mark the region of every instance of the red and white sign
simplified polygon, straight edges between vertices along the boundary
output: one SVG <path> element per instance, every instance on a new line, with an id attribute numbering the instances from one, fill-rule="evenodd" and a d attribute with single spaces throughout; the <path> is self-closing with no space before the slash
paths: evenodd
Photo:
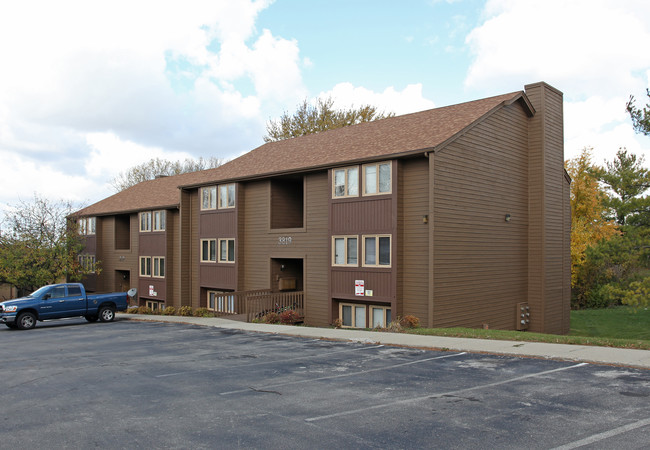
<path id="1" fill-rule="evenodd" d="M 365 287 L 364 289 L 365 284 L 364 280 L 355 280 L 355 295 L 358 296 L 364 296 L 365 292 Z"/>

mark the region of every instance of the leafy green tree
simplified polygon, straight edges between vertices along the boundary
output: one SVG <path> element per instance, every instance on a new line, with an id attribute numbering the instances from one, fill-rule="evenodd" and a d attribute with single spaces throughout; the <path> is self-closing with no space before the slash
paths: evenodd
<path id="1" fill-rule="evenodd" d="M 149 161 L 133 167 L 126 171 L 121 173 L 112 180 L 111 184 L 115 191 L 119 192 L 144 181 L 151 180 L 161 176 L 171 176 L 218 167 L 223 164 L 224 160 L 214 157 L 207 159 L 201 158 L 195 159 L 187 159 L 183 161 L 173 161 L 156 158 Z"/>
<path id="2" fill-rule="evenodd" d="M 645 107 L 641 108 L 636 107 L 634 96 L 631 96 L 626 106 L 626 108 L 632 120 L 635 131 L 646 135 L 650 135 L 650 104 L 646 104 Z M 650 97 L 650 89 L 646 89 L 646 93 L 649 99 Z"/>
<path id="3" fill-rule="evenodd" d="M 607 211 L 603 204 L 608 198 L 607 193 L 600 185 L 594 173 L 596 169 L 592 162 L 592 148 L 584 148 L 579 156 L 573 159 L 566 161 L 565 166 L 572 180 L 570 196 L 572 225 L 571 232 L 572 286 L 576 286 L 578 282 L 578 275 L 582 266 L 585 262 L 587 248 L 598 244 L 601 240 L 608 239 L 619 233 L 615 223 L 607 218 Z"/>
<path id="4" fill-rule="evenodd" d="M 85 269 L 78 263 L 78 254 L 83 248 L 82 237 L 78 234 L 76 226 L 68 220 L 68 216 L 79 208 L 69 202 L 53 202 L 35 195 L 32 203 L 23 201 L 6 212 L 0 232 L 0 279 L 23 290 L 31 291 L 40 286 L 68 279 L 73 281 L 81 279 L 91 268 Z"/>
<path id="5" fill-rule="evenodd" d="M 596 172 L 598 177 L 614 194 L 605 202 L 605 206 L 611 209 L 617 223 L 622 226 L 626 225 L 637 226 L 650 226 L 650 197 L 644 194 L 650 187 L 650 170 L 643 167 L 644 158 L 627 152 L 624 148 L 618 150 L 615 160 L 606 163 L 606 168 L 599 168 Z"/>
<path id="6" fill-rule="evenodd" d="M 306 99 L 299 105 L 295 113 L 291 116 L 286 110 L 279 119 L 267 121 L 267 135 L 263 137 L 265 142 L 272 142 L 306 135 L 357 124 L 381 119 L 394 116 L 396 114 L 380 112 L 376 107 L 369 105 L 363 105 L 357 108 L 343 109 L 335 109 L 333 98 L 323 99 L 319 98 L 313 106 Z"/>

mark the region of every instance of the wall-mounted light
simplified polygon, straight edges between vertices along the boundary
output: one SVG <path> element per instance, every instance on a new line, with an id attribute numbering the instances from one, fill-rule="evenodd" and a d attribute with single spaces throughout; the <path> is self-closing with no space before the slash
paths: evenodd
<path id="1" fill-rule="evenodd" d="M 429 223 L 428 222 L 428 215 L 423 215 L 422 222 L 425 224 Z"/>
<path id="2" fill-rule="evenodd" d="M 283 264 L 281 264 L 280 269 L 282 271 L 286 270 L 285 269 L 285 265 Z"/>
<path id="3" fill-rule="evenodd" d="M 506 214 L 505 216 L 505 220 L 506 222 L 510 222 L 511 220 L 511 216 L 510 214 Z"/>

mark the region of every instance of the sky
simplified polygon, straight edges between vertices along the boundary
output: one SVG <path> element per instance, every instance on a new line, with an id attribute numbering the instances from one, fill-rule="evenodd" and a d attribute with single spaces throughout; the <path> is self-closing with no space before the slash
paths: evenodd
<path id="1" fill-rule="evenodd" d="M 113 194 L 111 180 L 132 167 L 155 158 L 178 160 L 197 157 L 232 159 L 263 144 L 267 121 L 294 111 L 301 100 L 332 96 L 336 108 L 371 104 L 398 115 L 522 90 L 526 84 L 545 81 L 564 93 L 565 160 L 577 156 L 584 147 L 592 147 L 597 165 L 613 159 L 619 147 L 646 158 L 645 165 L 650 167 L 650 138 L 635 133 L 624 107 L 632 94 L 640 107 L 647 103 L 646 90 L 650 85 L 650 3 L 646 0 L 331 0 L 134 0 L 21 0 L 0 2 L 0 209 L 39 197 L 86 206 Z"/>

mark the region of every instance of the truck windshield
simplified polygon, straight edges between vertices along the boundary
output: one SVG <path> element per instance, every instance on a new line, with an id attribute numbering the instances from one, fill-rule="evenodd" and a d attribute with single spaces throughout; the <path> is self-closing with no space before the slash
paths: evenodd
<path id="1" fill-rule="evenodd" d="M 44 286 L 40 288 L 34 292 L 28 295 L 28 297 L 39 297 L 41 296 L 51 289 L 52 286 L 50 285 L 46 286 Z"/>

